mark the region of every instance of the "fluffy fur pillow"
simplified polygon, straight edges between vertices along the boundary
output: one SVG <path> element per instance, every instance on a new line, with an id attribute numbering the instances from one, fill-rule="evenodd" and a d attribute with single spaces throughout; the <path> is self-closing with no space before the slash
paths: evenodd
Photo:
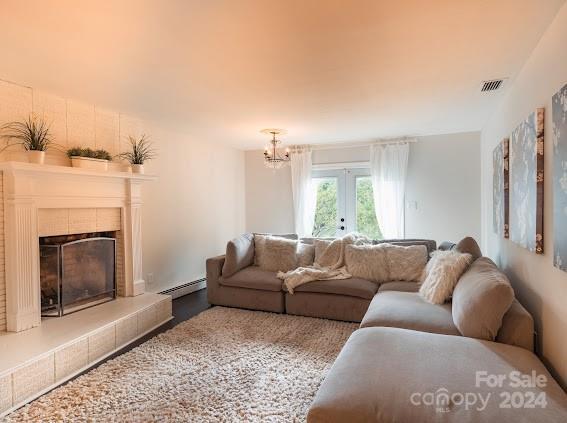
<path id="1" fill-rule="evenodd" d="M 389 274 L 387 261 L 386 248 L 389 244 L 369 245 L 347 245 L 345 249 L 345 262 L 348 272 L 354 277 L 360 278 L 379 283 L 387 282 L 389 279 Z"/>
<path id="2" fill-rule="evenodd" d="M 398 246 L 389 244 L 385 244 L 389 273 L 389 280 L 394 281 L 411 281 L 420 282 L 427 263 L 428 255 L 427 247 L 423 245 L 403 246 Z"/>
<path id="3" fill-rule="evenodd" d="M 261 262 L 262 264 L 263 260 L 265 249 L 265 241 L 267 237 L 267 235 L 254 234 L 254 265 L 262 267 L 261 266 Z"/>
<path id="4" fill-rule="evenodd" d="M 331 243 L 333 241 L 329 240 L 323 240 L 315 239 L 313 242 L 315 252 L 314 261 L 315 263 L 319 263 L 321 258 L 328 247 Z"/>
<path id="5" fill-rule="evenodd" d="M 314 245 L 307 244 L 300 241 L 297 246 L 297 255 L 298 267 L 303 267 L 312 266 L 314 262 L 315 253 L 315 249 Z"/>
<path id="6" fill-rule="evenodd" d="M 443 304 L 450 298 L 457 283 L 462 274 L 467 270 L 472 261 L 472 256 L 469 254 L 464 254 L 454 251 L 435 251 L 431 254 L 431 258 L 426 267 L 423 281 L 419 291 L 420 296 L 430 303 L 437 304 Z"/>
<path id="7" fill-rule="evenodd" d="M 265 240 L 268 236 L 293 240 L 297 240 L 298 238 L 297 234 L 280 234 L 274 235 L 276 234 L 258 233 L 254 233 L 254 265 L 260 266 L 263 259 L 263 254 L 265 250 Z"/>
<path id="8" fill-rule="evenodd" d="M 297 268 L 298 261 L 297 254 L 296 255 L 298 241 L 283 238 L 267 236 L 264 241 L 264 250 L 261 254 L 260 266 L 263 270 L 274 271 L 274 272 L 281 271 L 285 272 Z"/>

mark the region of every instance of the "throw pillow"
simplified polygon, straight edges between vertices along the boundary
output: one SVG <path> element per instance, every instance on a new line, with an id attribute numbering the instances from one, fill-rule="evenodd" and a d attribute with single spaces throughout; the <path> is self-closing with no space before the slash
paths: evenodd
<path id="1" fill-rule="evenodd" d="M 461 277 L 456 286 L 453 295 L 452 314 L 455 325 L 464 336 L 494 341 L 501 327 L 503 318 L 514 300 L 514 291 L 508 279 L 491 260 L 485 257 L 481 257 L 474 262 L 466 273 Z"/>
<path id="2" fill-rule="evenodd" d="M 254 259 L 254 265 L 262 267 L 263 255 L 264 250 L 265 252 L 265 239 L 269 236 L 288 239 L 293 240 L 297 240 L 298 238 L 297 234 L 280 234 L 276 235 L 265 233 L 254 233 L 254 248 L 255 252 Z"/>
<path id="3" fill-rule="evenodd" d="M 225 259 L 222 271 L 223 277 L 229 277 L 236 273 L 240 270 L 253 264 L 254 262 L 254 237 L 252 234 L 248 233 L 235 238 L 227 243 Z"/>
<path id="4" fill-rule="evenodd" d="M 354 277 L 360 278 L 379 283 L 387 282 L 389 279 L 389 274 L 387 260 L 386 248 L 389 244 L 370 245 L 365 244 L 363 245 L 347 245 L 345 249 L 345 262 L 348 272 Z"/>
<path id="5" fill-rule="evenodd" d="M 389 280 L 394 281 L 420 281 L 428 260 L 428 251 L 426 245 L 414 245 L 405 247 L 396 245 L 386 244 L 386 252 L 389 274 Z"/>
<path id="6" fill-rule="evenodd" d="M 260 267 L 264 270 L 277 272 L 280 271 L 285 272 L 297 268 L 297 253 L 296 255 L 298 241 L 277 237 L 269 236 L 265 238 L 265 248 L 262 254 L 262 259 Z"/>
<path id="7" fill-rule="evenodd" d="M 315 253 L 315 249 L 314 245 L 306 244 L 300 241 L 297 246 L 297 255 L 298 267 L 303 267 L 312 266 L 314 262 Z"/>
<path id="8" fill-rule="evenodd" d="M 464 254 L 454 251 L 438 251 L 432 253 L 432 257 L 425 269 L 425 277 L 419 291 L 420 296 L 430 303 L 437 304 L 443 304 L 450 298 L 453 292 L 454 288 L 462 274 L 466 271 L 472 261 L 472 256 L 469 254 Z"/>
<path id="9" fill-rule="evenodd" d="M 259 266 L 261 267 L 262 265 L 265 249 L 265 241 L 268 235 L 266 235 L 254 234 L 254 248 L 255 252 L 254 259 L 254 265 Z"/>
<path id="10" fill-rule="evenodd" d="M 321 258 L 329 245 L 330 245 L 332 241 L 330 240 L 325 240 L 315 239 L 314 238 L 313 243 L 315 250 L 315 254 L 314 261 L 315 263 L 319 263 Z"/>

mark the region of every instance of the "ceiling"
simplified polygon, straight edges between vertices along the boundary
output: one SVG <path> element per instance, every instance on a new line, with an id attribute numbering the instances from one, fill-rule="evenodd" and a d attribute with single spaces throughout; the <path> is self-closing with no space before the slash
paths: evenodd
<path id="1" fill-rule="evenodd" d="M 93 0 L 2 0 L 0 4 L 0 78 L 159 121 L 207 142 L 221 142 L 241 148 L 262 148 L 266 138 L 257 131 L 266 127 L 284 127 L 290 133 L 282 139 L 288 143 L 327 143 L 480 130 L 506 89 L 490 94 L 479 93 L 482 80 L 515 76 L 565 0 L 400 0 L 392 1 L 370 0 L 209 0 Z"/>

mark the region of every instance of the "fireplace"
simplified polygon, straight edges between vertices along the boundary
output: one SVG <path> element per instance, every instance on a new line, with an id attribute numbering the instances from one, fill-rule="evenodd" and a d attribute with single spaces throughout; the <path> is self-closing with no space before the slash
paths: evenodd
<path id="1" fill-rule="evenodd" d="M 40 238 L 40 279 L 41 301 L 41 315 L 47 317 L 60 316 L 115 299 L 116 293 L 116 232 L 103 232 L 77 235 L 71 235 Z"/>

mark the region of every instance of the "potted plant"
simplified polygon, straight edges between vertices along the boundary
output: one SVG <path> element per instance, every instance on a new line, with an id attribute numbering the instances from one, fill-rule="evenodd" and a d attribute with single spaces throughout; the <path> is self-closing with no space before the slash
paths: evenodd
<path id="1" fill-rule="evenodd" d="M 144 173 L 144 163 L 149 160 L 153 159 L 156 155 L 151 143 L 146 135 L 142 135 L 139 139 L 131 136 L 128 137 L 130 142 L 131 150 L 120 154 L 117 156 L 128 161 L 132 166 L 132 172 L 142 174 Z"/>
<path id="2" fill-rule="evenodd" d="M 112 160 L 112 156 L 106 151 L 101 149 L 95 150 L 88 148 L 75 147 L 67 150 L 67 155 L 71 160 L 73 168 L 74 167 L 95 170 L 99 170 L 104 171 L 108 170 L 108 162 Z"/>
<path id="3" fill-rule="evenodd" d="M 49 125 L 42 119 L 31 113 L 26 120 L 10 122 L 4 125 L 0 129 L 1 137 L 8 140 L 7 144 L 0 152 L 13 145 L 19 144 L 26 150 L 27 158 L 30 163 L 43 164 L 45 160 L 45 153 L 51 144 L 51 136 L 49 132 Z M 11 144 L 10 141 L 16 141 Z"/>

